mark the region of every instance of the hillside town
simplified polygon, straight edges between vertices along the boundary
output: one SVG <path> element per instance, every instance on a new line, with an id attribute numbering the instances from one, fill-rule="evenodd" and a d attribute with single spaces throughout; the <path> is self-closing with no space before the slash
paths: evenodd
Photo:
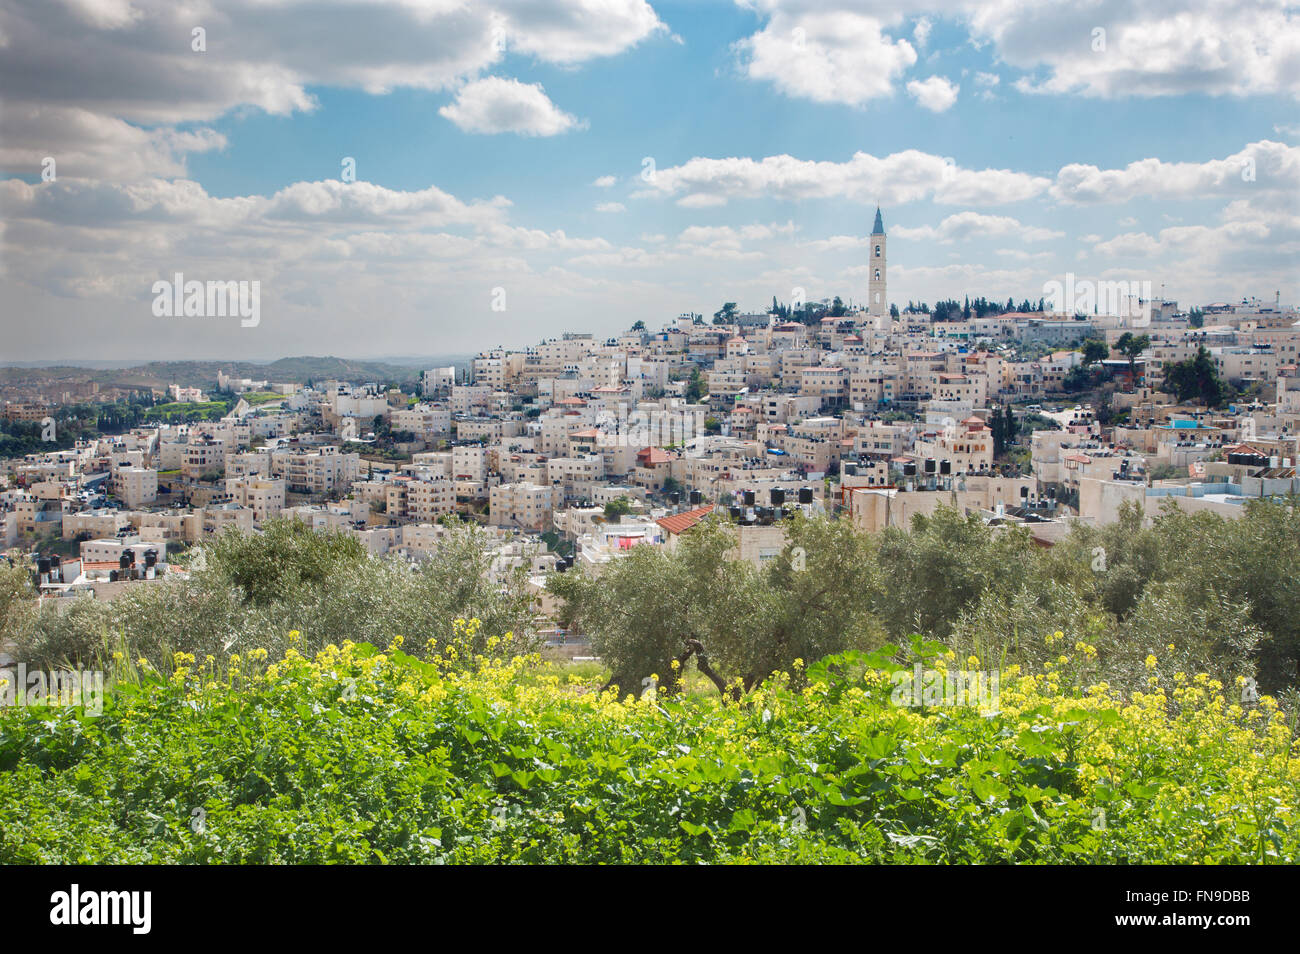
<path id="1" fill-rule="evenodd" d="M 251 532 L 277 517 L 351 534 L 373 555 L 419 561 L 435 551 L 451 523 L 470 521 L 494 536 L 494 569 L 526 568 L 542 595 L 546 574 L 577 568 L 592 574 L 637 546 L 670 547 L 705 516 L 718 510 L 735 526 L 738 558 L 760 565 L 784 550 L 784 520 L 797 511 L 835 514 L 865 532 L 908 527 L 914 517 L 950 506 L 995 526 L 1022 526 L 1049 548 L 1077 521 L 1104 526 L 1130 502 L 1150 517 L 1168 506 L 1235 517 L 1247 499 L 1295 494 L 1300 418 L 1300 313 L 1254 299 L 1183 310 L 1174 301 L 1120 301 L 1117 314 L 1056 312 L 1043 306 L 946 309 L 888 306 L 884 225 L 878 210 L 870 242 L 872 271 L 865 308 L 826 303 L 795 313 L 775 301 L 769 313 L 740 314 L 729 302 L 710 320 L 693 313 L 603 339 L 578 330 L 523 347 L 487 349 L 466 365 L 428 368 L 411 388 L 339 381 L 271 382 L 218 374 L 214 392 L 174 383 L 166 396 L 175 406 L 230 396 L 229 411 L 216 419 L 146 423 L 0 463 L 0 547 L 31 566 L 43 602 L 66 608 L 73 597 L 103 599 L 192 568 L 206 540 L 229 529 Z M 1237 400 L 1181 400 L 1166 376 L 1199 357 Z M 58 404 L 37 398 L 4 402 L 4 420 L 54 428 Z"/>

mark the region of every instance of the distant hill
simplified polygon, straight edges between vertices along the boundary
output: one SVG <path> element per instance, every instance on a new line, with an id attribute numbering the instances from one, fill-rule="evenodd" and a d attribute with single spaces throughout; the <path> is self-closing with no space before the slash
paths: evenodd
<path id="1" fill-rule="evenodd" d="M 420 372 L 428 367 L 469 364 L 470 355 L 439 356 L 396 358 L 392 361 L 347 359 L 334 356 L 302 356 L 282 358 L 272 362 L 207 360 L 203 361 L 156 361 L 130 367 L 104 367 L 102 362 L 88 362 L 84 365 L 51 364 L 43 367 L 28 363 L 0 368 L 0 385 L 21 386 L 26 383 L 48 385 L 57 382 L 69 384 L 95 382 L 105 387 L 162 389 L 171 384 L 209 389 L 215 386 L 218 370 L 233 376 L 283 383 L 330 380 L 409 384 L 418 380 Z"/>

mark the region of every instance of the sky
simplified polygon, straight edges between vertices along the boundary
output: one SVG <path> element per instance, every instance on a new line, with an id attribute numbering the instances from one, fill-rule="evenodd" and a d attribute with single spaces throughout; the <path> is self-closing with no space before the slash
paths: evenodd
<path id="1" fill-rule="evenodd" d="M 726 300 L 759 312 L 777 300 L 866 299 L 868 234 L 879 203 L 888 237 L 888 299 L 897 304 L 965 296 L 1038 300 L 1048 282 L 1129 280 L 1186 306 L 1255 297 L 1294 305 L 1300 292 L 1300 4 L 1276 0 L 475 0 L 0 0 L 0 360 L 269 358 L 313 353 L 358 358 L 518 349 L 569 330 L 612 336 L 641 320 L 654 329 L 685 311 L 712 315 Z M 188 282 L 241 282 L 257 317 L 164 313 L 177 272 Z"/>

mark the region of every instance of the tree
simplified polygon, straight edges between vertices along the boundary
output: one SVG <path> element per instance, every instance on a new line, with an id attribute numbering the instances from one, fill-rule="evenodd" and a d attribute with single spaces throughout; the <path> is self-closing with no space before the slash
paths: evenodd
<path id="1" fill-rule="evenodd" d="M 1062 382 L 1062 389 L 1067 393 L 1077 393 L 1088 389 L 1092 384 L 1092 375 L 1086 366 L 1076 366 L 1068 370 Z"/>
<path id="2" fill-rule="evenodd" d="M 1012 592 L 1028 575 L 1036 550 L 1027 530 L 1005 527 L 994 533 L 976 512 L 966 516 L 951 507 L 940 507 L 930 516 L 916 515 L 910 531 L 891 526 L 880 533 L 877 546 L 878 584 L 872 596 L 872 608 L 891 638 L 903 638 L 912 633 L 934 638 L 946 637 L 963 612 L 971 609 L 987 589 L 1004 594 Z"/>
<path id="3" fill-rule="evenodd" d="M 1104 341 L 1093 339 L 1086 339 L 1083 344 L 1083 366 L 1085 367 L 1104 360 L 1109 357 L 1109 348 Z"/>
<path id="4" fill-rule="evenodd" d="M 702 374 L 699 367 L 697 366 L 692 369 L 685 394 L 686 400 L 690 403 L 695 403 L 699 401 L 704 394 L 706 385 Z"/>
<path id="5" fill-rule="evenodd" d="M 1180 402 L 1197 400 L 1212 408 L 1224 404 L 1232 390 L 1220 380 L 1212 357 L 1203 346 L 1198 346 L 1197 354 L 1193 357 L 1180 362 L 1166 363 L 1164 367 L 1166 387 L 1172 391 Z"/>
<path id="6" fill-rule="evenodd" d="M 1014 414 L 1010 405 L 1003 406 L 1003 428 L 1004 440 L 1007 445 L 1016 443 L 1018 438 L 1018 429 Z"/>
<path id="7" fill-rule="evenodd" d="M 847 309 L 839 295 L 834 297 L 830 312 L 830 317 L 842 317 L 847 313 Z"/>
<path id="8" fill-rule="evenodd" d="M 890 314 L 891 318 L 897 320 L 900 316 L 899 310 L 896 304 L 890 304 Z"/>
<path id="9" fill-rule="evenodd" d="M 995 408 L 990 421 L 990 427 L 994 444 L 994 457 L 999 457 L 1005 454 L 1008 446 L 1014 439 L 1014 422 L 1004 415 L 1003 408 Z"/>
<path id="10" fill-rule="evenodd" d="M 724 325 L 734 323 L 737 312 L 737 302 L 726 302 L 719 311 L 715 312 L 713 316 L 713 325 Z"/>
<path id="11" fill-rule="evenodd" d="M 245 534 L 232 530 L 201 544 L 207 567 L 161 586 L 132 587 L 115 601 L 84 600 L 64 614 L 42 614 L 20 633 L 0 633 L 0 642 L 12 639 L 31 666 L 104 663 L 103 655 L 121 639 L 126 659 L 146 658 L 163 673 L 171 670 L 174 651 L 219 657 L 261 648 L 278 657 L 292 644 L 306 656 L 348 640 L 387 646 L 397 634 L 406 637 L 405 651 L 428 659 L 431 639 L 440 646 L 450 638 L 454 618 L 478 618 L 482 624 L 473 646 L 459 646 L 464 661 L 473 658 L 464 652 L 512 655 L 533 647 L 533 599 L 524 569 L 493 569 L 495 542 L 473 525 L 448 529 L 433 552 L 414 569 L 403 558 L 371 558 L 355 537 L 339 532 L 322 532 L 291 521 L 268 521 L 264 534 Z M 485 644 L 492 635 L 501 641 L 494 651 Z"/>
<path id="12" fill-rule="evenodd" d="M 677 677 L 691 660 L 726 699 L 737 699 L 777 671 L 797 671 L 796 660 L 812 661 L 867 642 L 872 629 L 867 597 L 874 587 L 869 538 L 856 532 L 847 522 L 796 517 L 786 525 L 790 545 L 761 569 L 731 556 L 736 548 L 735 528 L 720 518 L 707 519 L 688 531 L 674 550 L 642 545 L 605 567 L 598 578 L 578 572 L 552 575 L 547 588 L 563 599 L 562 622 L 583 627 L 612 673 L 607 686 L 617 686 L 620 693 L 640 692 L 644 679 L 658 675 L 660 691 L 677 691 Z M 663 594 L 673 593 L 672 612 L 664 612 Z"/>
<path id="13" fill-rule="evenodd" d="M 644 320 L 637 320 L 633 325 L 630 330 L 635 332 L 638 331 L 642 331 L 646 330 L 646 326 Z"/>
<path id="14" fill-rule="evenodd" d="M 1115 347 L 1121 353 L 1128 357 L 1130 374 L 1134 387 L 1137 387 L 1136 364 L 1136 358 L 1142 354 L 1150 345 L 1150 337 L 1145 334 L 1136 336 L 1129 332 L 1125 332 L 1118 340 Z"/>
<path id="15" fill-rule="evenodd" d="M 630 502 L 626 496 L 619 496 L 619 497 L 606 503 L 604 509 L 604 514 L 607 520 L 612 523 L 616 523 L 620 521 L 621 517 L 632 512 L 632 507 Z"/>

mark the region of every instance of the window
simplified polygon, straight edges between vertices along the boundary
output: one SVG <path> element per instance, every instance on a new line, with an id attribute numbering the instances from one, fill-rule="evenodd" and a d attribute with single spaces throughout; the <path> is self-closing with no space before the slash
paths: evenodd
<path id="1" fill-rule="evenodd" d="M 880 245 L 875 245 L 875 257 L 880 257 L 882 253 Z"/>

